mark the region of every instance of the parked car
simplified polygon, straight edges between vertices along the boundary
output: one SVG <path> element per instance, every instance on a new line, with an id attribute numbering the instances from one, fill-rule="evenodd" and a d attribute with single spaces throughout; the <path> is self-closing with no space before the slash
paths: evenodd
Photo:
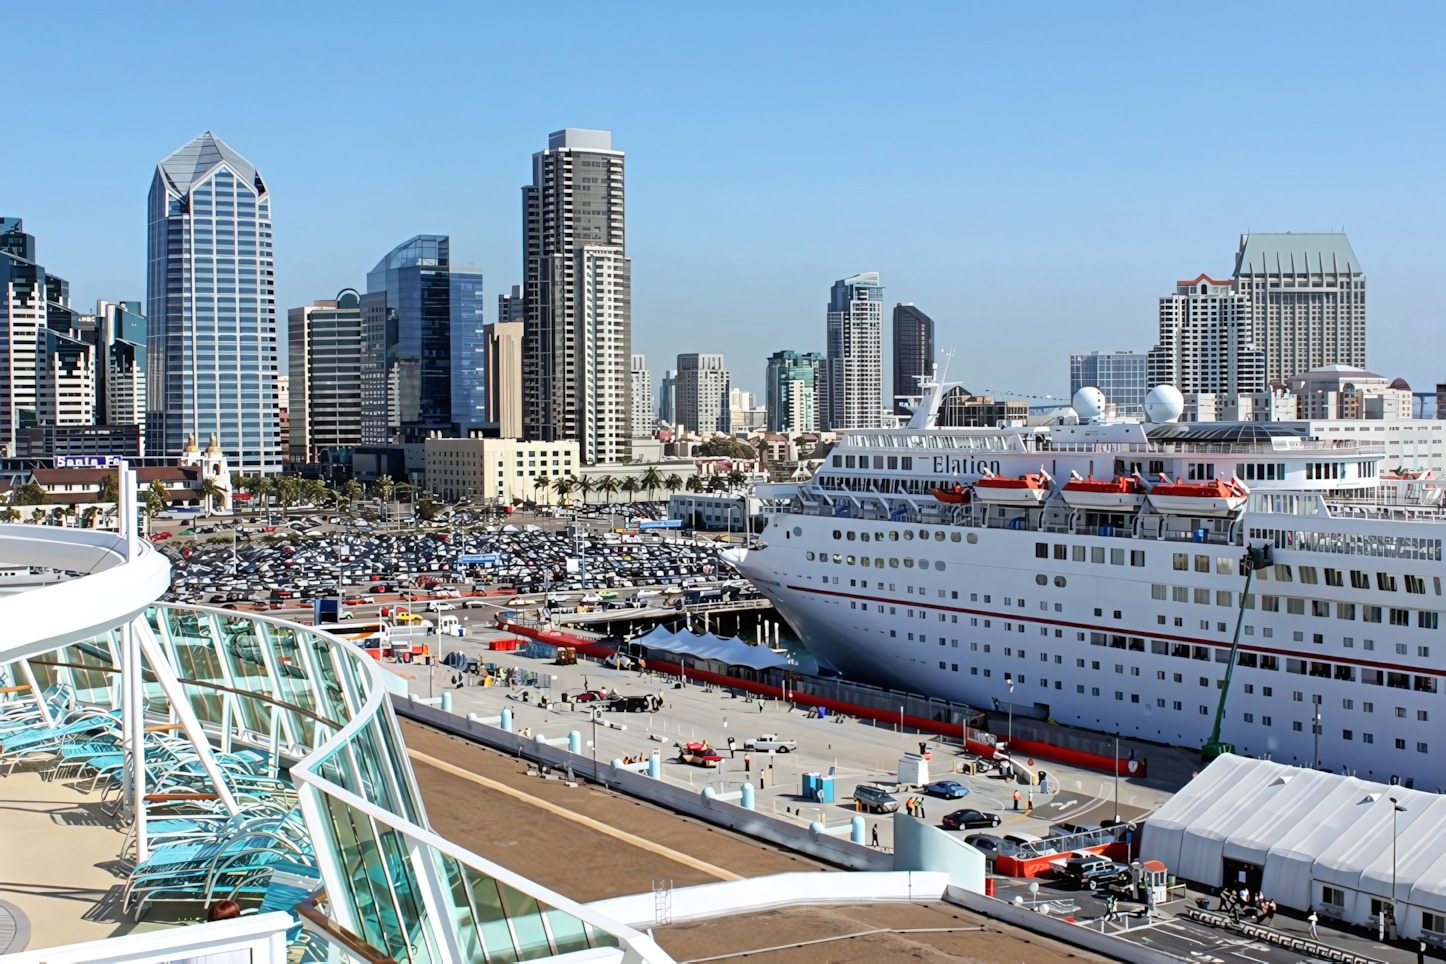
<path id="1" fill-rule="evenodd" d="M 942 780 L 925 785 L 923 789 L 924 793 L 950 800 L 959 799 L 969 794 L 971 790 L 956 781 L 950 780 Z"/>
<path id="2" fill-rule="evenodd" d="M 975 809 L 962 809 L 946 815 L 942 818 L 942 823 L 945 828 L 955 830 L 962 830 L 991 828 L 999 826 L 1002 818 L 997 814 L 987 814 Z"/>
<path id="3" fill-rule="evenodd" d="M 864 811 L 875 813 L 891 813 L 897 811 L 900 805 L 898 800 L 883 789 L 865 784 L 861 784 L 856 787 L 852 797 Z"/>
<path id="4" fill-rule="evenodd" d="M 796 741 L 771 734 L 765 734 L 758 737 L 745 740 L 744 749 L 749 751 L 787 753 L 795 751 L 797 747 Z"/>
<path id="5" fill-rule="evenodd" d="M 1081 889 L 1095 890 L 1100 886 L 1128 883 L 1131 876 L 1128 866 L 1098 855 L 1068 857 L 1060 874 L 1062 880 Z"/>

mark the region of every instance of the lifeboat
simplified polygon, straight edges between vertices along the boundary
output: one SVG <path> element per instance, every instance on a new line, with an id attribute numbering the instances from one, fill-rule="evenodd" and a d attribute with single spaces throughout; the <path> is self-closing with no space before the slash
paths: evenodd
<path id="1" fill-rule="evenodd" d="M 1177 482 L 1162 482 L 1153 486 L 1148 493 L 1149 502 L 1158 512 L 1181 516 L 1214 517 L 1225 517 L 1231 515 L 1246 501 L 1248 490 L 1236 479 L 1228 483 L 1219 480 L 1197 483 Z"/>
<path id="2" fill-rule="evenodd" d="M 960 504 L 969 502 L 969 494 L 961 485 L 955 484 L 951 490 L 947 489 L 931 488 L 930 492 L 936 500 L 943 503 Z"/>
<path id="3" fill-rule="evenodd" d="M 1101 511 L 1137 511 L 1144 505 L 1147 495 L 1146 490 L 1138 477 L 1127 476 L 1111 480 L 1101 480 L 1074 478 L 1061 489 L 1062 496 L 1067 504 L 1073 508 Z"/>
<path id="4" fill-rule="evenodd" d="M 1026 508 L 1039 506 L 1046 501 L 1050 493 L 1048 477 L 1043 473 L 1024 475 L 1016 479 L 999 476 L 990 476 L 978 480 L 973 487 L 975 498 L 984 503 Z"/>

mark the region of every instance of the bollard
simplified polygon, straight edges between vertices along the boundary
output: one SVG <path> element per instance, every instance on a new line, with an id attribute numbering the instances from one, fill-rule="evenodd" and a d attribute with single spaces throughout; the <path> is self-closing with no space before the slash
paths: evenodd
<path id="1" fill-rule="evenodd" d="M 741 792 L 740 807 L 751 810 L 755 809 L 755 792 L 752 783 L 745 782 L 740 787 Z"/>
<path id="2" fill-rule="evenodd" d="M 649 777 L 656 779 L 661 779 L 661 762 L 659 753 L 655 750 L 649 757 L 647 772 Z"/>
<path id="3" fill-rule="evenodd" d="M 850 838 L 851 842 L 861 845 L 865 843 L 865 821 L 863 817 L 857 815 L 851 818 L 851 829 Z"/>
<path id="4" fill-rule="evenodd" d="M 513 732 L 513 717 L 510 709 L 503 709 L 501 715 L 501 729 L 506 732 Z"/>
<path id="5" fill-rule="evenodd" d="M 441 696 L 441 709 L 447 713 L 451 713 L 453 705 L 452 694 L 450 691 L 444 691 Z"/>
<path id="6" fill-rule="evenodd" d="M 569 733 L 568 740 L 568 749 L 571 754 L 580 754 L 582 747 L 582 740 L 580 731 L 574 730 Z"/>

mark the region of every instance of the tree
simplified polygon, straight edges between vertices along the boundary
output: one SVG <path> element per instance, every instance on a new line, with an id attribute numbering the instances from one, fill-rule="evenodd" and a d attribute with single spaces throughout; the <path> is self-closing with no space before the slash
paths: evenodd
<path id="1" fill-rule="evenodd" d="M 641 480 L 641 486 L 648 491 L 649 501 L 653 501 L 653 493 L 662 486 L 662 480 L 660 475 L 655 467 L 650 467 L 644 474 Z"/>
<path id="2" fill-rule="evenodd" d="M 630 502 L 633 502 L 633 496 L 638 492 L 641 487 L 637 479 L 632 476 L 628 476 L 621 485 L 621 490 L 627 494 Z"/>
<path id="3" fill-rule="evenodd" d="M 10 498 L 10 505 L 41 505 L 45 503 L 47 494 L 44 488 L 34 481 L 29 481 L 15 488 L 12 492 Z"/>
<path id="4" fill-rule="evenodd" d="M 154 479 L 146 489 L 144 499 L 146 511 L 151 518 L 155 518 L 171 504 L 171 493 L 160 479 Z"/>
<path id="5" fill-rule="evenodd" d="M 716 437 L 695 447 L 693 453 L 695 457 L 728 458 L 754 460 L 758 458 L 758 451 L 743 441 L 730 438 Z"/>
<path id="6" fill-rule="evenodd" d="M 100 480 L 96 502 L 105 503 L 117 503 L 119 495 L 117 478 L 115 474 L 107 473 Z"/>
<path id="7" fill-rule="evenodd" d="M 197 491 L 204 501 L 206 516 L 213 514 L 215 505 L 218 500 L 222 507 L 226 507 L 226 491 L 214 478 L 204 477 L 201 482 Z"/>

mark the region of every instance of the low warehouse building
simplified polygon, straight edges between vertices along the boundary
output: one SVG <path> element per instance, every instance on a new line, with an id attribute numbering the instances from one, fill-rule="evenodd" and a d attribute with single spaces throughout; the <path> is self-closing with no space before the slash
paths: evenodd
<path id="1" fill-rule="evenodd" d="M 1356 925 L 1375 927 L 1384 908 L 1388 916 L 1393 905 L 1399 935 L 1446 946 L 1446 796 L 1229 754 L 1219 757 L 1149 819 L 1142 835 L 1141 860 L 1161 860 L 1178 878 L 1213 887 L 1247 887 L 1284 905 Z"/>

